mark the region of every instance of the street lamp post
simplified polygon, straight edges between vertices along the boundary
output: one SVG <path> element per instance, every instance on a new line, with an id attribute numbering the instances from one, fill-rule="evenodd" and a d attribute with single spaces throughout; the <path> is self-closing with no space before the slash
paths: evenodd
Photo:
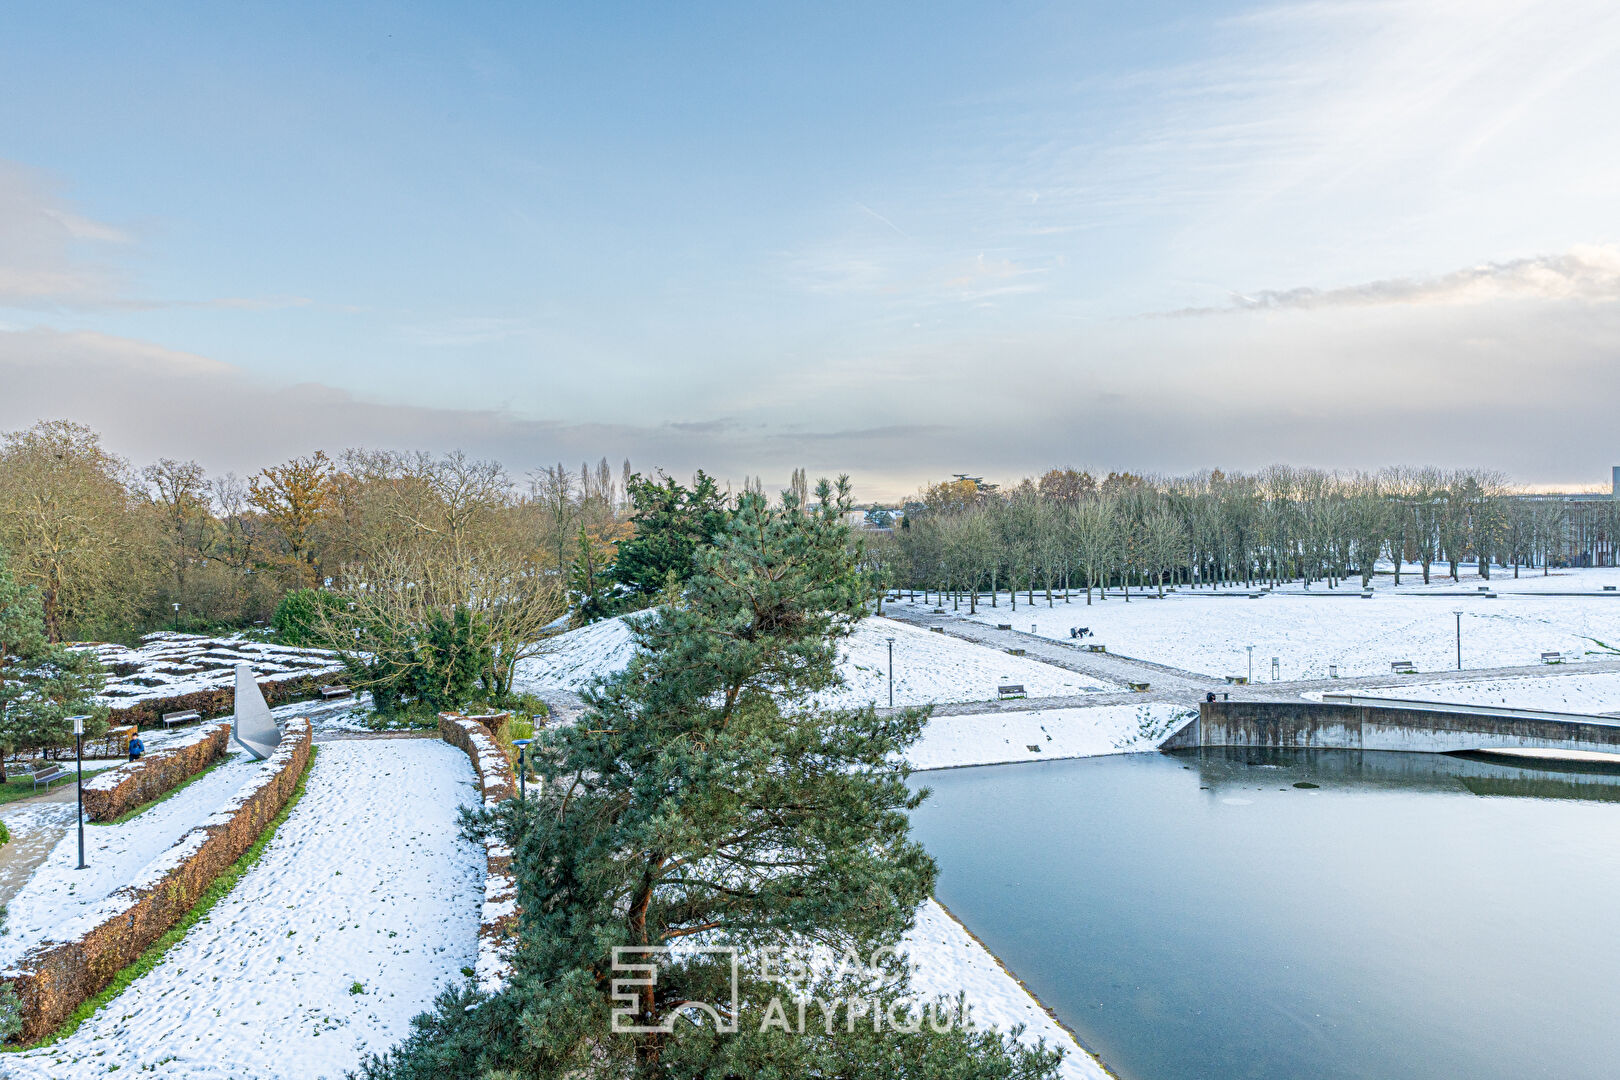
<path id="1" fill-rule="evenodd" d="M 519 769 L 520 801 L 526 801 L 526 749 L 532 739 L 514 739 L 513 744 L 519 749 Z"/>
<path id="2" fill-rule="evenodd" d="M 178 632 L 178 612 L 181 605 L 177 602 L 172 604 L 174 612 L 174 623 L 175 631 Z"/>
<path id="3" fill-rule="evenodd" d="M 1463 612 L 1455 609 L 1454 614 L 1456 618 L 1456 631 L 1457 667 L 1458 672 L 1462 670 L 1462 655 L 1460 629 L 1460 623 Z"/>
<path id="4" fill-rule="evenodd" d="M 893 675 L 893 648 L 895 639 L 892 636 L 887 638 L 888 652 L 888 705 L 892 708 L 894 704 Z"/>
<path id="5" fill-rule="evenodd" d="M 86 716 L 79 715 L 71 717 L 76 741 L 78 830 L 78 869 L 88 868 L 85 856 L 84 821 L 82 794 L 83 771 L 82 766 L 82 743 Z"/>

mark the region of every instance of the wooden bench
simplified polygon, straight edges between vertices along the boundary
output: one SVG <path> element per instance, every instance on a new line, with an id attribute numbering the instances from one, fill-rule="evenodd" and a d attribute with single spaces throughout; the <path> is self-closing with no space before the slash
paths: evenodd
<path id="1" fill-rule="evenodd" d="M 1541 663 L 1548 664 L 1562 663 L 1565 659 L 1562 653 L 1558 651 L 1545 651 L 1540 654 Z"/>
<path id="2" fill-rule="evenodd" d="M 1150 683 L 1146 682 L 1130 682 L 1128 685 L 1133 692 L 1147 692 L 1150 688 Z"/>
<path id="3" fill-rule="evenodd" d="M 998 685 L 998 699 L 1004 700 L 1011 698 L 1023 698 L 1027 697 L 1024 685 L 1019 684 Z"/>
<path id="4" fill-rule="evenodd" d="M 1012 624 L 997 624 L 997 630 L 1008 631 L 1012 630 Z"/>
<path id="5" fill-rule="evenodd" d="M 1224 680 L 1230 685 L 1247 685 L 1248 681 L 1247 676 L 1227 675 Z"/>
<path id="6" fill-rule="evenodd" d="M 1011 647 L 1004 650 L 1007 654 L 1015 656 L 1022 656 L 1026 655 L 1026 650 L 1021 647 Z"/>
<path id="7" fill-rule="evenodd" d="M 1096 653 L 1107 653 L 1106 645 L 1099 643 L 1091 643 L 1080 646 L 1086 651 Z"/>
<path id="8" fill-rule="evenodd" d="M 201 720 L 201 714 L 196 710 L 186 710 L 177 712 L 165 713 L 161 717 L 166 729 L 178 724 Z"/>
<path id="9" fill-rule="evenodd" d="M 931 631 L 943 634 L 945 633 L 945 628 L 936 626 L 927 628 Z"/>
<path id="10" fill-rule="evenodd" d="M 68 779 L 68 772 L 61 764 L 53 763 L 48 765 L 37 767 L 32 771 L 33 785 L 36 791 L 42 784 L 48 792 L 50 782 Z"/>
<path id="11" fill-rule="evenodd" d="M 1618 587 L 1615 585 L 1603 585 L 1603 591 L 1616 591 Z"/>
<path id="12" fill-rule="evenodd" d="M 318 687 L 322 698 L 328 700 L 354 697 L 352 690 L 346 685 L 337 684 Z"/>
<path id="13" fill-rule="evenodd" d="M 1416 673 L 1415 665 L 1409 660 L 1401 660 L 1391 662 L 1391 667 L 1392 673 L 1401 674 L 1409 674 Z"/>

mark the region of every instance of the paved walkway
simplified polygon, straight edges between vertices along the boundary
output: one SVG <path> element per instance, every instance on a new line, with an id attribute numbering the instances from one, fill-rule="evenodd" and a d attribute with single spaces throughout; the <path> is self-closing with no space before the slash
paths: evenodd
<path id="1" fill-rule="evenodd" d="M 1295 699 L 1309 691 L 1348 691 L 1370 687 L 1391 687 L 1517 677 L 1551 678 L 1620 671 L 1620 658 L 1587 660 L 1571 664 L 1518 666 L 1380 675 L 1231 686 L 1224 679 L 1114 653 L 1091 653 L 1048 638 L 1016 630 L 1000 630 L 984 623 L 948 614 L 934 614 L 898 605 L 884 611 L 887 617 L 916 626 L 941 628 L 947 635 L 996 649 L 1022 648 L 1029 659 L 1090 676 L 1123 688 L 1121 692 L 936 705 L 935 715 L 958 715 L 1155 702 L 1195 705 L 1211 691 L 1249 699 Z M 1148 692 L 1125 691 L 1131 683 L 1149 683 Z"/>
<path id="2" fill-rule="evenodd" d="M 0 821 L 4 822 L 12 837 L 0 850 L 0 906 L 8 904 L 75 821 L 76 790 L 72 783 L 58 785 L 48 793 L 12 802 L 0 808 Z"/>

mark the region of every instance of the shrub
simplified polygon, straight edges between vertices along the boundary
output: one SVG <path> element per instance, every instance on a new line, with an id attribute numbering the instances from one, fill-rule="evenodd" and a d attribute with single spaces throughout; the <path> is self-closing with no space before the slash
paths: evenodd
<path id="1" fill-rule="evenodd" d="M 8 843 L 11 838 L 9 832 L 4 822 L 0 822 L 0 847 Z"/>
<path id="2" fill-rule="evenodd" d="M 325 644 L 316 631 L 323 614 L 334 615 L 344 610 L 345 603 L 337 594 L 323 590 L 299 589 L 287 593 L 276 606 L 271 622 L 281 642 L 295 646 L 313 646 Z"/>

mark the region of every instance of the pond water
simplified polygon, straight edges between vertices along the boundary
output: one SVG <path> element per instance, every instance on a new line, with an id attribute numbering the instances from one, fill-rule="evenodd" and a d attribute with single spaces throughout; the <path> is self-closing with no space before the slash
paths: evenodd
<path id="1" fill-rule="evenodd" d="M 914 815 L 914 829 L 942 867 L 937 897 L 1125 1080 L 1446 1077 L 1581 1080 L 1620 1076 L 1620 775 L 1597 768 L 1513 760 L 1394 753 L 1206 751 L 1190 755 L 1130 755 L 932 772 L 913 777 L 935 793 Z"/>

